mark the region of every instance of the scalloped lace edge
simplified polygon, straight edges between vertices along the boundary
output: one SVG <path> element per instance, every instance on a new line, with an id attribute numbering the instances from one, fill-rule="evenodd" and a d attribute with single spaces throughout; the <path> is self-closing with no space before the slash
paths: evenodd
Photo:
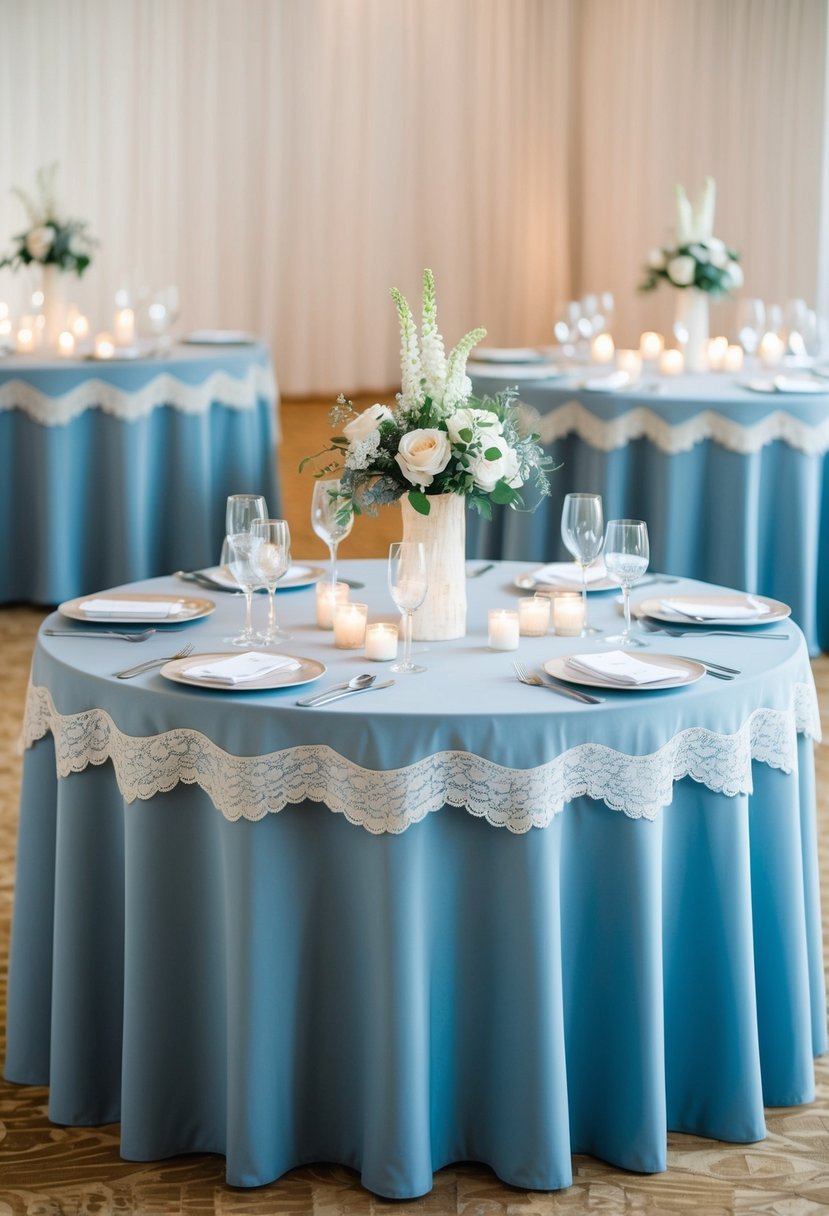
<path id="1" fill-rule="evenodd" d="M 578 401 L 572 401 L 540 417 L 537 428 L 543 443 L 548 444 L 574 433 L 591 446 L 606 453 L 621 448 L 636 439 L 645 438 L 666 454 L 686 452 L 702 441 L 712 440 L 720 446 L 740 454 L 753 454 L 775 441 L 781 441 L 807 455 L 822 455 L 829 451 L 829 419 L 814 427 L 782 411 L 775 411 L 752 425 L 742 425 L 711 410 L 706 410 L 681 423 L 670 423 L 646 407 L 634 407 L 619 417 L 607 420 L 599 419 Z"/>
<path id="2" fill-rule="evenodd" d="M 123 734 L 106 711 L 96 708 L 69 715 L 59 714 L 47 688 L 29 685 L 20 747 L 29 748 L 48 733 L 54 737 L 57 775 L 62 777 L 111 760 L 121 795 L 128 804 L 172 790 L 179 783 L 198 784 L 226 819 L 256 821 L 291 804 L 315 800 L 373 834 L 400 833 L 448 803 L 517 834 L 548 825 L 570 800 L 585 795 L 631 818 L 653 819 L 672 799 L 673 782 L 688 776 L 715 792 L 731 796 L 752 792 L 752 759 L 791 773 L 797 766 L 797 733 L 820 739 L 818 704 L 813 684 L 795 684 L 790 709 L 756 709 L 732 736 L 697 727 L 681 731 L 654 753 L 634 757 L 597 743 L 579 744 L 546 764 L 527 769 L 510 769 L 468 752 L 443 751 L 394 770 L 369 770 L 349 760 L 326 745 L 302 745 L 255 757 L 232 756 L 196 729 L 180 728 L 143 738 Z"/>
<path id="3" fill-rule="evenodd" d="M 199 414 L 207 411 L 214 401 L 234 410 L 252 410 L 261 396 L 270 401 L 276 399 L 276 383 L 271 365 L 250 364 L 243 377 L 236 378 L 225 371 L 216 371 L 198 385 L 187 384 L 168 372 L 161 373 L 141 388 L 131 392 L 99 379 L 87 380 L 61 395 L 49 396 L 22 380 L 14 379 L 0 385 L 0 411 L 20 409 L 42 426 L 59 426 L 68 424 L 87 410 L 96 408 L 122 421 L 132 421 L 145 417 L 164 404 L 187 414 Z"/>

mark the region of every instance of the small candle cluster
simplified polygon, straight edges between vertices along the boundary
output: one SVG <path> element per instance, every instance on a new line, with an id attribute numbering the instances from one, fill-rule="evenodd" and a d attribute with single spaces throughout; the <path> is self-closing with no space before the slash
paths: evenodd
<path id="1" fill-rule="evenodd" d="M 539 594 L 519 599 L 517 610 L 507 609 L 490 609 L 488 615 L 488 644 L 490 649 L 502 651 L 518 649 L 520 637 L 535 637 L 544 636 L 549 632 L 552 621 L 553 631 L 557 636 L 579 636 L 584 625 L 584 609 L 581 595 L 574 593 L 560 593 L 555 595 Z"/>
<path id="2" fill-rule="evenodd" d="M 368 605 L 349 600 L 349 588 L 346 583 L 338 582 L 333 586 L 330 582 L 319 582 L 316 587 L 316 622 L 319 629 L 333 630 L 335 646 L 340 649 L 365 649 L 365 658 L 375 661 L 389 661 L 397 658 L 399 630 L 397 624 L 382 622 L 368 623 Z"/>

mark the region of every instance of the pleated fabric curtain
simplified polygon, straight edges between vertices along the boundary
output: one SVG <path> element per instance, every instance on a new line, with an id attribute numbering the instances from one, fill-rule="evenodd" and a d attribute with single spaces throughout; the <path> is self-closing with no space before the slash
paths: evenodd
<path id="1" fill-rule="evenodd" d="M 102 244 L 75 296 L 98 328 L 108 326 L 116 288 L 178 284 L 182 302 L 181 327 L 247 328 L 262 334 L 272 346 L 283 393 L 325 394 L 394 385 L 398 378 L 396 318 L 387 291 L 393 284 L 416 299 L 423 266 L 436 270 L 442 330 L 450 343 L 471 325 L 486 325 L 493 343 L 511 345 L 549 341 L 556 302 L 589 291 L 613 290 L 622 341 L 664 320 L 669 293 L 638 299 L 639 268 L 648 248 L 667 236 L 677 180 L 694 190 L 710 172 L 719 187 L 717 231 L 743 250 L 748 292 L 779 300 L 818 293 L 819 225 L 829 223 L 829 203 L 822 191 L 827 0 L 399 0 L 0 0 L 0 113 L 0 245 L 25 224 L 11 185 L 31 186 L 37 166 L 57 161 L 66 213 L 87 218 Z M 0 297 L 21 312 L 37 277 L 1 271 Z"/>

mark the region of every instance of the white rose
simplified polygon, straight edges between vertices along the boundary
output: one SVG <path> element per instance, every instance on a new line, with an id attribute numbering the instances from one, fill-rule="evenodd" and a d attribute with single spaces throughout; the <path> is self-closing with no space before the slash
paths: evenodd
<path id="1" fill-rule="evenodd" d="M 708 250 L 704 244 L 695 243 L 689 246 L 689 255 L 693 257 L 697 262 L 704 263 L 709 261 L 709 254 Z"/>
<path id="2" fill-rule="evenodd" d="M 739 289 L 744 283 L 744 277 L 742 269 L 738 263 L 731 261 L 727 267 L 727 276 L 731 287 Z"/>
<path id="3" fill-rule="evenodd" d="M 710 260 L 712 265 L 716 268 L 721 269 L 725 269 L 729 262 L 728 255 L 724 248 L 720 249 L 712 250 Z"/>
<path id="4" fill-rule="evenodd" d="M 43 261 L 51 249 L 54 239 L 54 229 L 50 226 L 45 225 L 32 229 L 28 234 L 25 242 L 27 250 L 34 260 Z"/>
<path id="5" fill-rule="evenodd" d="M 84 256 L 89 252 L 89 244 L 81 233 L 73 232 L 69 240 L 68 247 L 69 253 L 76 257 Z"/>
<path id="6" fill-rule="evenodd" d="M 416 486 L 424 487 L 431 484 L 434 477 L 445 469 L 451 457 L 451 447 L 447 434 L 436 428 L 415 429 L 402 437 L 395 458 L 406 478 Z"/>
<path id="7" fill-rule="evenodd" d="M 343 427 L 344 434 L 352 443 L 363 441 L 379 428 L 382 422 L 392 420 L 393 416 L 390 409 L 382 404 L 375 404 L 365 410 Z"/>
<path id="8" fill-rule="evenodd" d="M 656 271 L 660 271 L 665 269 L 666 261 L 663 251 L 659 248 L 652 248 L 648 254 L 647 259 L 647 263 L 648 267 Z"/>
<path id="9" fill-rule="evenodd" d="M 462 408 L 453 412 L 446 420 L 447 430 L 450 438 L 453 443 L 463 442 L 460 438 L 460 432 L 466 430 L 475 432 L 476 428 L 484 432 L 484 436 L 491 435 L 500 435 L 502 431 L 501 421 L 493 411 L 474 408 Z"/>
<path id="10" fill-rule="evenodd" d="M 726 248 L 725 244 L 721 239 L 713 237 L 709 237 L 706 242 L 708 249 L 712 252 L 724 252 Z"/>
<path id="11" fill-rule="evenodd" d="M 471 459 L 469 465 L 469 470 L 472 474 L 476 487 L 485 492 L 491 492 L 502 478 L 513 488 L 521 486 L 523 481 L 518 472 L 518 463 L 516 454 L 501 435 L 493 435 L 484 439 L 484 451 Z M 496 447 L 501 454 L 495 459 L 487 459 L 483 452 Z"/>
<path id="12" fill-rule="evenodd" d="M 667 273 L 671 281 L 678 286 L 688 286 L 693 283 L 695 274 L 695 262 L 693 258 L 687 255 L 681 255 L 672 259 L 667 266 Z"/>

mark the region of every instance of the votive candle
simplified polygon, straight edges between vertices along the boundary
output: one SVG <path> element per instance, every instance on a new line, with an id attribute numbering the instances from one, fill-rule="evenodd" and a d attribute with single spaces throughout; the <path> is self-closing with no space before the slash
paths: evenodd
<path id="1" fill-rule="evenodd" d="M 335 647 L 345 649 L 357 649 L 363 647 L 365 640 L 368 607 L 366 603 L 347 602 L 336 605 L 334 610 L 333 623 Z"/>
<path id="2" fill-rule="evenodd" d="M 718 336 L 709 340 L 707 350 L 707 358 L 709 370 L 714 371 L 720 371 L 724 370 L 724 362 L 726 353 L 728 349 L 728 339 L 723 336 Z"/>
<path id="3" fill-rule="evenodd" d="M 560 636 L 579 636 L 584 626 L 584 609 L 582 597 L 578 595 L 565 595 L 557 595 L 553 600 L 553 618 L 554 632 Z"/>
<path id="4" fill-rule="evenodd" d="M 115 311 L 113 322 L 115 344 L 123 346 L 131 345 L 135 339 L 135 317 L 133 309 L 124 307 Z"/>
<path id="5" fill-rule="evenodd" d="M 488 614 L 488 642 L 491 649 L 503 651 L 517 650 L 519 642 L 519 618 L 517 610 L 491 609 Z"/>
<path id="6" fill-rule="evenodd" d="M 388 661 L 397 658 L 399 629 L 397 625 L 385 623 L 371 623 L 366 626 L 365 637 L 365 654 L 367 659 L 378 661 Z"/>
<path id="7" fill-rule="evenodd" d="M 767 332 L 761 339 L 758 349 L 758 356 L 762 365 L 766 367 L 777 367 L 782 361 L 784 350 L 784 345 L 777 333 Z"/>
<path id="8" fill-rule="evenodd" d="M 74 335 L 68 331 L 64 331 L 59 334 L 57 342 L 57 349 L 59 354 L 64 357 L 70 357 L 74 356 L 75 350 L 75 342 Z"/>
<path id="9" fill-rule="evenodd" d="M 17 351 L 21 353 L 31 353 L 35 350 L 36 344 L 36 331 L 34 325 L 30 323 L 28 318 L 18 328 L 15 341 Z"/>
<path id="10" fill-rule="evenodd" d="M 744 361 L 744 352 L 742 347 L 736 344 L 732 344 L 727 347 L 723 361 L 723 370 L 729 372 L 739 372 L 743 369 Z"/>
<path id="11" fill-rule="evenodd" d="M 551 605 L 549 595 L 521 597 L 518 604 L 519 633 L 524 636 L 542 636 L 546 634 L 550 626 Z"/>
<path id="12" fill-rule="evenodd" d="M 640 343 L 640 353 L 643 360 L 653 362 L 658 360 L 664 348 L 664 339 L 661 334 L 651 331 L 646 331 L 641 334 Z"/>
<path id="13" fill-rule="evenodd" d="M 612 362 L 614 357 L 615 347 L 614 341 L 612 337 L 609 333 L 600 333 L 593 340 L 591 346 L 591 357 L 593 362 L 600 364 L 606 364 Z"/>
<path id="14" fill-rule="evenodd" d="M 659 370 L 664 375 L 676 375 L 681 374 L 684 369 L 684 359 L 683 354 L 680 350 L 674 349 L 666 349 L 661 352 L 659 358 Z"/>
<path id="15" fill-rule="evenodd" d="M 324 629 L 333 629 L 334 608 L 338 605 L 347 602 L 349 594 L 349 589 L 347 584 L 338 581 L 333 588 L 331 582 L 317 582 L 316 589 L 316 622 L 318 627 Z"/>
<path id="16" fill-rule="evenodd" d="M 84 315 L 80 313 L 73 318 L 71 325 L 71 329 L 76 339 L 82 341 L 88 337 L 90 328 L 88 318 Z"/>
<path id="17" fill-rule="evenodd" d="M 94 345 L 94 352 L 97 359 L 111 359 L 116 351 L 110 334 L 106 332 L 97 334 Z"/>
<path id="18" fill-rule="evenodd" d="M 642 355 L 638 350 L 627 349 L 616 351 L 617 365 L 618 369 L 628 373 L 632 379 L 636 379 L 641 375 L 642 367 Z"/>

